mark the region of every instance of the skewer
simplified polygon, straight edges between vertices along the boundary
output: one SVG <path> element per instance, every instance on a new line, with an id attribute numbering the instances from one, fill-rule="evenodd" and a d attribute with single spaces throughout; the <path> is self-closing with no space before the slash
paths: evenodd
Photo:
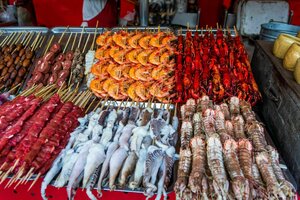
<path id="1" fill-rule="evenodd" d="M 84 102 L 86 103 L 84 103 L 82 108 L 84 108 L 88 105 L 87 104 L 90 100 L 93 95 L 91 92 L 89 95 L 89 98 Z"/>
<path id="2" fill-rule="evenodd" d="M 98 21 L 97 19 L 96 25 L 96 29 L 95 29 L 93 41 L 91 46 L 90 50 L 93 50 L 94 49 L 94 45 L 95 43 L 96 37 L 98 26 Z"/>
<path id="3" fill-rule="evenodd" d="M 73 33 L 71 31 L 71 34 L 70 34 L 66 44 L 64 48 L 63 52 L 64 54 L 69 44 L 69 42 L 71 38 Z"/>
<path id="4" fill-rule="evenodd" d="M 7 178 L 11 171 L 13 171 L 15 167 L 16 167 L 19 162 L 19 159 L 17 159 L 13 166 L 9 168 L 9 170 L 5 173 L 0 182 L 0 184 L 2 184 L 6 178 Z"/>
<path id="5" fill-rule="evenodd" d="M 106 97 L 100 109 L 101 111 L 103 109 L 105 105 L 108 100 L 108 97 Z"/>
<path id="6" fill-rule="evenodd" d="M 41 48 L 43 43 L 44 43 L 44 41 L 46 37 L 47 36 L 44 36 L 38 47 Z"/>
<path id="7" fill-rule="evenodd" d="M 77 34 L 79 33 L 75 33 L 75 37 L 73 41 L 73 43 L 71 49 L 72 50 L 73 50 L 76 40 Z"/>
<path id="8" fill-rule="evenodd" d="M 23 48 L 25 48 L 29 45 L 31 40 L 35 33 L 33 31 L 32 34 L 28 37 L 28 41 L 25 43 L 25 47 Z"/>
<path id="9" fill-rule="evenodd" d="M 40 44 L 44 39 L 44 36 L 41 35 L 40 39 L 39 39 L 33 49 L 33 50 L 37 50 L 35 49 L 39 48 Z"/>
<path id="10" fill-rule="evenodd" d="M 30 33 L 31 32 L 26 32 L 26 33 L 23 38 L 21 42 L 21 44 L 25 45 L 24 44 L 24 43 Z"/>
<path id="11" fill-rule="evenodd" d="M 22 37 L 24 33 L 23 31 L 15 42 L 16 45 Z"/>
<path id="12" fill-rule="evenodd" d="M 236 26 L 234 26 L 234 30 L 236 37 L 240 35 L 239 34 L 237 30 Z"/>
<path id="13" fill-rule="evenodd" d="M 58 42 L 59 43 L 61 43 L 61 41 L 64 35 L 69 28 L 69 26 L 67 26 L 67 27 L 62 34 Z"/>
<path id="14" fill-rule="evenodd" d="M 32 44 L 31 47 L 33 49 L 35 49 L 35 47 L 40 39 L 41 32 L 39 32 Z"/>
<path id="15" fill-rule="evenodd" d="M 81 33 L 79 41 L 77 48 L 80 48 L 81 44 L 81 42 L 83 34 L 85 27 L 83 27 Z"/>
<path id="16" fill-rule="evenodd" d="M 41 173 L 39 173 L 33 182 L 30 186 L 27 191 L 29 191 L 34 185 L 38 179 L 41 175 Z"/>
<path id="17" fill-rule="evenodd" d="M 47 51 L 48 53 L 48 50 L 50 46 L 50 45 L 52 42 L 54 38 L 54 36 L 53 34 L 49 42 L 48 43 L 46 48 L 44 52 L 44 56 L 46 53 Z"/>
<path id="18" fill-rule="evenodd" d="M 4 42 L 5 44 L 7 40 L 11 37 L 12 33 L 6 36 L 5 37 L 1 42 L 0 44 L 1 48 L 4 44 Z"/>
<path id="19" fill-rule="evenodd" d="M 102 102 L 101 98 L 93 110 L 93 112 L 95 112 L 101 103 Z"/>
<path id="20" fill-rule="evenodd" d="M 6 41 L 8 42 L 3 45 L 7 45 L 5 44 L 10 45 L 11 41 L 12 41 L 16 34 L 16 32 L 13 32 L 12 36 Z"/>
<path id="21" fill-rule="evenodd" d="M 15 44 L 15 42 L 19 37 L 20 33 L 16 32 L 16 35 L 14 36 L 10 42 L 10 46 L 11 45 Z"/>
<path id="22" fill-rule="evenodd" d="M 10 93 L 21 85 L 21 83 L 18 84 L 9 90 L 8 93 Z"/>
<path id="23" fill-rule="evenodd" d="M 94 103 L 96 99 L 97 98 L 93 98 L 92 102 L 90 104 L 86 110 L 85 114 L 86 112 L 87 114 L 89 110 Z"/>
<path id="24" fill-rule="evenodd" d="M 87 38 L 82 52 L 85 52 L 86 47 L 89 40 L 91 33 L 90 35 L 89 33 Z"/>

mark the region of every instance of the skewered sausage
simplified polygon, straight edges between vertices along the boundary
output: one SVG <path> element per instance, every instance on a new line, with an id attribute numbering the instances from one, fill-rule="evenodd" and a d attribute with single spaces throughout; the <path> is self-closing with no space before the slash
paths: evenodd
<path id="1" fill-rule="evenodd" d="M 65 70 L 65 69 L 61 71 L 60 71 L 58 75 L 58 79 L 62 79 L 65 80 L 69 75 L 69 70 Z"/>
<path id="2" fill-rule="evenodd" d="M 30 60 L 29 59 L 25 59 L 22 64 L 23 67 L 28 67 L 30 64 Z"/>
<path id="3" fill-rule="evenodd" d="M 62 64 L 60 62 L 56 62 L 52 67 L 52 71 L 51 69 L 52 72 L 57 72 L 57 73 L 62 70 Z"/>
<path id="4" fill-rule="evenodd" d="M 0 70 L 1 70 L 6 66 L 4 64 L 0 64 Z"/>
<path id="5" fill-rule="evenodd" d="M 66 53 L 66 59 L 68 60 L 72 60 L 74 56 L 74 53 L 71 51 L 70 51 Z"/>
<path id="6" fill-rule="evenodd" d="M 7 63 L 7 67 L 9 67 L 14 63 L 14 59 L 12 57 Z"/>
<path id="7" fill-rule="evenodd" d="M 25 49 L 24 48 L 19 51 L 19 56 L 22 57 L 25 53 Z"/>
<path id="8" fill-rule="evenodd" d="M 17 76 L 18 72 L 15 70 L 13 70 L 10 74 L 10 79 L 12 80 Z"/>
<path id="9" fill-rule="evenodd" d="M 56 53 L 60 51 L 61 49 L 61 47 L 59 43 L 56 43 L 52 45 L 50 49 L 50 52 Z"/>
<path id="10" fill-rule="evenodd" d="M 26 53 L 26 59 L 31 59 L 33 56 L 33 52 L 31 51 L 27 52 Z"/>
<path id="11" fill-rule="evenodd" d="M 1 77 L 6 75 L 8 72 L 8 68 L 6 67 L 4 68 L 3 69 L 1 73 Z"/>
<path id="12" fill-rule="evenodd" d="M 20 60 L 20 57 L 18 55 L 15 59 L 14 64 L 17 65 Z"/>
<path id="13" fill-rule="evenodd" d="M 56 73 L 52 73 L 52 74 L 48 80 L 48 84 L 54 84 L 57 80 L 58 77 Z"/>
<path id="14" fill-rule="evenodd" d="M 9 78 L 10 74 L 8 73 L 6 73 L 3 78 L 2 81 L 3 82 L 7 81 Z"/>
<path id="15" fill-rule="evenodd" d="M 18 70 L 18 77 L 23 77 L 26 72 L 26 69 L 24 68 L 20 68 L 20 70 Z"/>
<path id="16" fill-rule="evenodd" d="M 65 59 L 65 55 L 63 53 L 59 54 L 56 58 L 56 61 L 61 62 Z"/>
<path id="17" fill-rule="evenodd" d="M 34 84 L 35 83 L 36 83 L 40 81 L 41 79 L 42 81 L 43 75 L 41 72 L 36 72 L 33 77 L 32 79 Z"/>
<path id="18" fill-rule="evenodd" d="M 72 65 L 72 61 L 70 60 L 64 60 L 66 61 L 62 62 L 62 66 L 64 70 L 70 70 L 70 69 Z"/>
<path id="19" fill-rule="evenodd" d="M 44 73 L 44 74 L 49 72 L 50 68 L 50 66 L 48 62 L 45 61 L 43 62 L 38 66 L 37 71 Z"/>
<path id="20" fill-rule="evenodd" d="M 10 73 L 14 70 L 15 70 L 14 66 L 12 66 L 8 68 L 8 73 Z"/>
<path id="21" fill-rule="evenodd" d="M 53 52 L 47 52 L 44 57 L 43 60 L 44 61 L 52 61 L 54 59 L 55 55 L 55 53 Z"/>

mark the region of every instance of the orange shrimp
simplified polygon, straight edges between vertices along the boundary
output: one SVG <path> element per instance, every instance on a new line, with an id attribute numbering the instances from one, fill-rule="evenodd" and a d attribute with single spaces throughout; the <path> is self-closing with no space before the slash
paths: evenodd
<path id="1" fill-rule="evenodd" d="M 142 101 L 146 101 L 150 99 L 151 98 L 151 94 L 149 92 L 149 86 L 153 83 L 148 82 L 148 83 L 141 82 L 137 82 L 135 90 L 136 95 L 141 98 Z"/>
<path id="2" fill-rule="evenodd" d="M 147 67 L 142 66 L 138 68 L 135 71 L 135 76 L 138 80 L 145 81 L 150 81 L 152 80 L 151 73 L 151 66 L 145 66 Z"/>
<path id="3" fill-rule="evenodd" d="M 104 47 L 104 46 L 96 50 L 95 54 L 95 58 L 99 59 L 97 60 L 102 60 L 108 58 L 109 58 L 109 52 L 110 48 Z"/>
<path id="4" fill-rule="evenodd" d="M 116 100 L 123 100 L 127 98 L 127 96 L 122 95 L 120 92 L 120 85 L 118 84 L 113 84 L 109 86 L 108 91 L 109 96 Z"/>
<path id="5" fill-rule="evenodd" d="M 109 87 L 117 82 L 115 81 L 117 80 L 115 80 L 111 78 L 107 79 L 103 82 L 103 90 L 106 92 L 108 92 Z"/>
<path id="6" fill-rule="evenodd" d="M 117 62 L 119 64 L 124 64 L 126 61 L 126 55 L 128 51 L 129 50 L 124 49 L 122 50 L 118 51 L 120 52 L 115 53 L 113 58 L 115 62 Z"/>
<path id="7" fill-rule="evenodd" d="M 124 49 L 128 48 L 127 47 L 127 39 L 128 33 L 124 31 L 119 31 L 121 32 L 115 33 L 112 37 L 112 38 L 115 43 L 116 44 Z"/>
<path id="8" fill-rule="evenodd" d="M 129 37 L 127 41 L 130 47 L 131 46 L 132 48 L 136 48 L 140 47 L 138 45 L 138 41 L 145 35 L 141 32 L 139 32 L 137 33 L 131 37 Z"/>
<path id="9" fill-rule="evenodd" d="M 162 39 L 165 35 L 165 33 L 163 32 L 159 32 L 156 34 L 150 39 L 149 44 L 150 45 L 154 47 L 158 47 L 158 48 L 162 47 L 161 41 Z"/>
<path id="10" fill-rule="evenodd" d="M 135 79 L 133 80 L 138 80 L 138 79 L 135 75 L 135 71 L 142 65 L 138 64 L 130 68 L 129 73 L 130 78 Z"/>
<path id="11" fill-rule="evenodd" d="M 135 63 L 139 63 L 139 61 L 137 59 L 138 54 L 142 52 L 143 50 L 144 49 L 136 48 L 138 49 L 134 49 L 127 53 L 126 55 L 126 59 L 131 62 Z"/>
<path id="12" fill-rule="evenodd" d="M 150 49 L 149 49 L 142 51 L 139 55 L 138 53 L 137 59 L 142 65 L 146 65 L 148 64 L 148 60 L 149 56 L 152 52 L 152 50 Z"/>
<path id="13" fill-rule="evenodd" d="M 107 31 L 97 37 L 96 42 L 96 44 L 100 46 L 104 46 L 106 43 L 107 36 L 108 38 L 111 33 L 110 31 Z"/>
<path id="14" fill-rule="evenodd" d="M 162 39 L 161 45 L 162 43 L 162 46 L 169 46 L 171 43 L 172 42 L 178 39 L 177 38 L 174 34 L 170 34 L 166 36 Z"/>
<path id="15" fill-rule="evenodd" d="M 120 51 L 120 47 L 118 46 L 112 46 L 109 51 L 109 54 L 111 58 L 114 58 L 114 55 Z"/>
<path id="16" fill-rule="evenodd" d="M 149 34 L 141 38 L 138 42 L 140 46 L 144 49 L 149 49 L 149 42 L 152 37 L 153 36 Z"/>
<path id="17" fill-rule="evenodd" d="M 100 61 L 94 64 L 91 69 L 91 73 L 99 77 L 103 77 L 108 75 L 107 70 L 107 68 L 110 63 L 108 60 L 102 60 L 104 61 Z"/>
<path id="18" fill-rule="evenodd" d="M 106 93 L 103 89 L 103 81 L 100 81 L 99 79 L 95 79 L 91 81 L 90 88 L 95 94 L 96 96 L 100 96 L 100 98 L 101 98 L 106 95 Z"/>
<path id="19" fill-rule="evenodd" d="M 134 101 L 140 102 L 141 100 L 141 98 L 137 95 L 135 89 L 136 91 L 136 87 L 138 83 L 139 82 L 134 82 L 136 83 L 131 84 L 128 89 L 127 92 L 129 97 Z"/>
<path id="20" fill-rule="evenodd" d="M 151 64 L 158 65 L 160 64 L 160 57 L 161 51 L 159 50 L 155 51 L 153 51 L 149 56 L 149 61 Z"/>
<path id="21" fill-rule="evenodd" d="M 128 80 L 120 82 L 120 93 L 125 96 L 128 96 L 128 89 L 133 82 L 134 84 L 134 80 Z"/>
<path id="22" fill-rule="evenodd" d="M 167 50 L 168 51 L 166 51 L 163 53 L 162 54 L 160 57 L 160 63 L 165 64 L 169 63 L 171 59 L 174 55 L 175 54 L 171 52 Z"/>

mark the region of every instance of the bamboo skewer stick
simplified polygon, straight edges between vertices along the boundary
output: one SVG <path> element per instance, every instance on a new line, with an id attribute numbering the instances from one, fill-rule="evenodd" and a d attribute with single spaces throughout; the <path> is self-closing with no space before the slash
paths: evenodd
<path id="1" fill-rule="evenodd" d="M 85 52 L 87 44 L 89 40 L 91 33 L 90 35 L 89 33 L 87 38 L 82 52 Z"/>
<path id="2" fill-rule="evenodd" d="M 27 191 L 31 191 L 30 190 L 34 185 L 37 181 L 41 175 L 41 173 L 39 173 L 36 177 L 35 179 L 30 186 Z"/>
<path id="3" fill-rule="evenodd" d="M 34 36 L 35 33 L 33 33 L 29 38 L 24 48 L 25 48 L 29 45 L 31 41 L 33 36 Z"/>
<path id="4" fill-rule="evenodd" d="M 93 98 L 92 102 L 90 104 L 87 108 L 85 113 L 88 113 L 89 110 L 94 103 L 96 99 L 97 98 Z"/>
<path id="5" fill-rule="evenodd" d="M 63 38 L 65 33 L 66 33 L 67 30 L 69 30 L 69 26 L 67 26 L 67 27 L 62 34 L 58 41 L 58 43 L 61 43 L 62 38 Z"/>
<path id="6" fill-rule="evenodd" d="M 41 48 L 43 43 L 44 43 L 46 36 L 43 36 L 43 38 L 40 43 L 38 47 L 36 48 Z"/>
<path id="7" fill-rule="evenodd" d="M 36 49 L 36 46 L 38 46 L 38 44 L 41 39 L 41 32 L 39 32 L 35 40 L 32 45 L 32 49 Z"/>
<path id="8" fill-rule="evenodd" d="M 79 41 L 77 48 L 80 48 L 83 34 L 85 27 L 83 27 L 81 33 Z"/>
<path id="9" fill-rule="evenodd" d="M 75 35 L 72 45 L 71 50 L 74 50 L 74 46 L 76 41 L 76 38 L 78 33 L 75 33 Z"/>
<path id="10" fill-rule="evenodd" d="M 54 35 L 52 35 L 51 39 L 49 41 L 45 50 L 43 54 L 45 55 L 47 53 L 50 46 L 54 38 Z"/>
<path id="11" fill-rule="evenodd" d="M 24 44 L 25 40 L 26 40 L 30 33 L 31 32 L 26 32 L 26 33 L 23 38 L 21 42 L 21 44 L 25 45 Z"/>
<path id="12" fill-rule="evenodd" d="M 4 46 L 4 45 L 9 38 L 11 37 L 12 33 L 8 35 L 1 41 L 0 45 L 1 47 Z"/>
<path id="13" fill-rule="evenodd" d="M 21 32 L 21 34 L 20 34 L 15 42 L 16 45 L 22 37 L 24 33 L 25 32 Z"/>
<path id="14" fill-rule="evenodd" d="M 68 46 L 73 33 L 71 33 L 68 38 L 67 42 L 64 48 L 63 52 L 64 54 Z"/>
<path id="15" fill-rule="evenodd" d="M 3 176 L 0 182 L 1 185 L 8 176 L 15 168 L 19 162 L 19 159 L 17 159 L 13 166 L 9 168 L 9 169 Z"/>
<path id="16" fill-rule="evenodd" d="M 5 44 L 10 45 L 12 40 L 13 40 L 15 36 L 17 33 L 15 32 L 13 32 L 12 36 L 6 41 L 8 42 L 4 44 L 7 45 Z"/>
<path id="17" fill-rule="evenodd" d="M 96 27 L 93 40 L 91 47 L 90 51 L 91 50 L 95 49 L 94 48 L 94 46 L 96 38 L 98 27 L 98 21 L 97 19 L 96 26 Z"/>
<path id="18" fill-rule="evenodd" d="M 35 38 L 31 45 L 31 48 L 34 49 L 36 45 L 37 42 L 39 41 L 41 32 L 39 32 L 37 36 Z"/>
<path id="19" fill-rule="evenodd" d="M 95 112 L 102 102 L 101 98 L 93 110 L 93 112 Z M 96 98 L 95 97 L 95 99 L 96 99 Z"/>

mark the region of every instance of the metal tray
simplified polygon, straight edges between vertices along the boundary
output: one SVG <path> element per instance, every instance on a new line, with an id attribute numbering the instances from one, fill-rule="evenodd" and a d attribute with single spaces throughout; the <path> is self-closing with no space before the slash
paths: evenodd
<path id="1" fill-rule="evenodd" d="M 31 46 L 35 40 L 37 35 L 40 34 L 40 36 L 43 36 L 43 39 L 39 42 L 41 42 L 35 52 L 33 64 L 29 67 L 29 70 L 25 76 L 22 84 L 18 91 L 18 92 L 22 91 L 25 87 L 28 80 L 32 72 L 35 61 L 37 57 L 40 57 L 45 47 L 45 45 L 44 45 L 48 39 L 48 37 L 49 29 L 44 27 L 1 27 L 0 30 L 0 39 L 2 42 L 4 38 L 11 34 L 19 33 L 17 34 L 26 33 L 34 33 L 34 34 L 30 39 L 28 43 L 28 46 Z M 19 41 L 22 41 L 26 34 L 23 34 L 19 39 Z M 16 36 L 13 37 L 16 38 Z"/>
<path id="2" fill-rule="evenodd" d="M 0 27 L 0 32 L 10 33 L 13 32 L 37 32 L 48 33 L 49 29 L 45 27 L 32 27 L 28 26 L 30 27 Z"/>
<path id="3" fill-rule="evenodd" d="M 209 30 L 203 29 L 204 30 L 199 29 L 195 30 L 197 29 L 189 29 L 190 33 L 191 32 L 193 36 L 196 31 L 200 34 L 203 30 L 203 34 L 204 33 L 208 31 L 212 31 L 215 35 L 217 31 L 217 29 L 213 29 Z M 188 29 L 181 29 L 177 28 L 176 30 L 175 28 L 175 34 L 178 35 L 180 34 L 180 32 L 185 36 L 187 31 L 189 30 Z M 236 36 L 234 29 L 229 29 L 231 34 L 231 36 Z M 227 31 L 228 30 L 223 29 L 223 31 L 225 30 L 227 33 Z"/>

